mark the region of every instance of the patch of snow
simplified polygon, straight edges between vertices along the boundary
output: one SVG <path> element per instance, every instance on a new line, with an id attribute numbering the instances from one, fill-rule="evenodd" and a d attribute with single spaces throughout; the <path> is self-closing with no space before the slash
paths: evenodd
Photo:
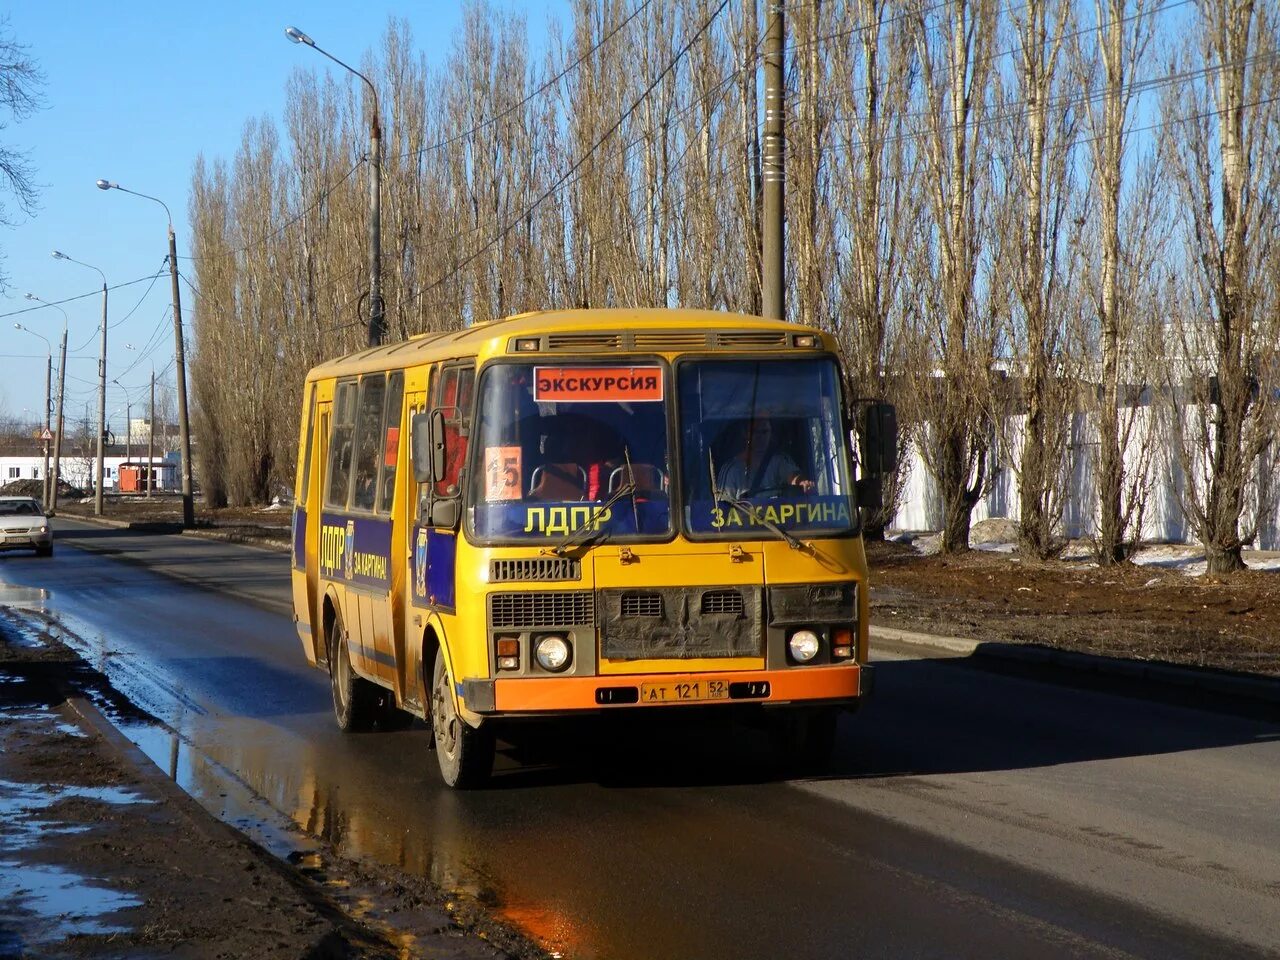
<path id="1" fill-rule="evenodd" d="M 1010 554 L 1016 551 L 1017 547 L 1015 543 L 1007 542 L 985 542 L 973 544 L 973 549 L 986 552 Z"/>

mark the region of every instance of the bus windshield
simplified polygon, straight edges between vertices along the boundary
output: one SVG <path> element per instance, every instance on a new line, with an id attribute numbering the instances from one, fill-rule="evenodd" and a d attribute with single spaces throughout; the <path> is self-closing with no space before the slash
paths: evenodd
<path id="1" fill-rule="evenodd" d="M 556 365 L 498 363 L 484 369 L 480 386 L 469 521 L 476 536 L 484 540 L 550 541 L 589 526 L 587 533 L 614 538 L 664 539 L 671 534 L 670 477 L 664 368 L 656 363 L 629 365 L 593 362 Z"/>
<path id="2" fill-rule="evenodd" d="M 681 484 L 685 526 L 692 534 L 768 535 L 769 523 L 789 533 L 834 534 L 851 532 L 857 519 L 852 504 L 848 450 L 841 417 L 838 371 L 831 358 L 774 360 L 709 360 L 681 363 L 678 375 L 681 424 L 683 478 Z"/>

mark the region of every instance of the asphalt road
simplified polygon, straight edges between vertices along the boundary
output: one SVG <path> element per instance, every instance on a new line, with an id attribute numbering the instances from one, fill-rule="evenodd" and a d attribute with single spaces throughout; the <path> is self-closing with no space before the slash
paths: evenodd
<path id="1" fill-rule="evenodd" d="M 326 676 L 306 666 L 288 615 L 287 555 L 182 537 L 138 536 L 61 520 L 55 558 L 0 557 L 0 582 L 48 590 L 47 604 L 119 687 L 181 733 L 184 779 L 216 805 L 219 785 L 201 772 L 224 767 L 262 801 L 348 854 L 375 858 L 471 892 L 557 950 L 582 958 L 1077 957 L 1212 957 L 1280 954 L 1280 725 L 996 674 L 904 649 L 883 649 L 875 702 L 842 722 L 835 770 L 821 781 L 779 782 L 767 776 L 764 741 L 752 730 L 681 723 L 551 726 L 506 751 L 492 790 L 460 795 L 441 787 L 423 726 L 400 733 L 342 736 L 332 724 Z"/>

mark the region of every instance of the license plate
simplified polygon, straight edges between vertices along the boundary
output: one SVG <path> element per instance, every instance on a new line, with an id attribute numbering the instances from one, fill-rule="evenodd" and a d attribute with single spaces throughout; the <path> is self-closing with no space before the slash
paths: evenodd
<path id="1" fill-rule="evenodd" d="M 647 683 L 641 685 L 641 703 L 691 702 L 729 699 L 729 681 L 722 679 L 701 679 L 696 681 Z"/>
<path id="2" fill-rule="evenodd" d="M 26 542 L 30 540 L 29 536 L 17 535 L 10 535 L 5 537 L 5 541 L 11 543 L 17 543 Z"/>

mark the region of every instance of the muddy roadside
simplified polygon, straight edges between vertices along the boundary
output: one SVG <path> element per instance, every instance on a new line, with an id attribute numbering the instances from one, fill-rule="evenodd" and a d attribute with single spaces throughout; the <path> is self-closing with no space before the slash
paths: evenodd
<path id="1" fill-rule="evenodd" d="M 1280 676 L 1280 570 L 1249 570 L 1218 580 L 1186 574 L 1187 565 L 1178 560 L 1100 568 L 1086 560 L 1035 562 L 1003 552 L 976 550 L 958 556 L 924 555 L 910 546 L 891 543 L 867 543 L 873 623 L 881 626 L 968 639 L 1038 645 L 1096 655 L 1275 676 Z"/>
<path id="2" fill-rule="evenodd" d="M 7 610 L 0 610 L 0 958 L 57 957 L 315 958 L 543 958 L 549 955 L 518 933 L 488 917 L 482 906 L 429 883 L 379 866 L 336 858 L 315 839 L 299 834 L 297 849 L 282 861 L 206 811 L 128 741 L 113 724 L 152 723 L 66 645 Z"/>

